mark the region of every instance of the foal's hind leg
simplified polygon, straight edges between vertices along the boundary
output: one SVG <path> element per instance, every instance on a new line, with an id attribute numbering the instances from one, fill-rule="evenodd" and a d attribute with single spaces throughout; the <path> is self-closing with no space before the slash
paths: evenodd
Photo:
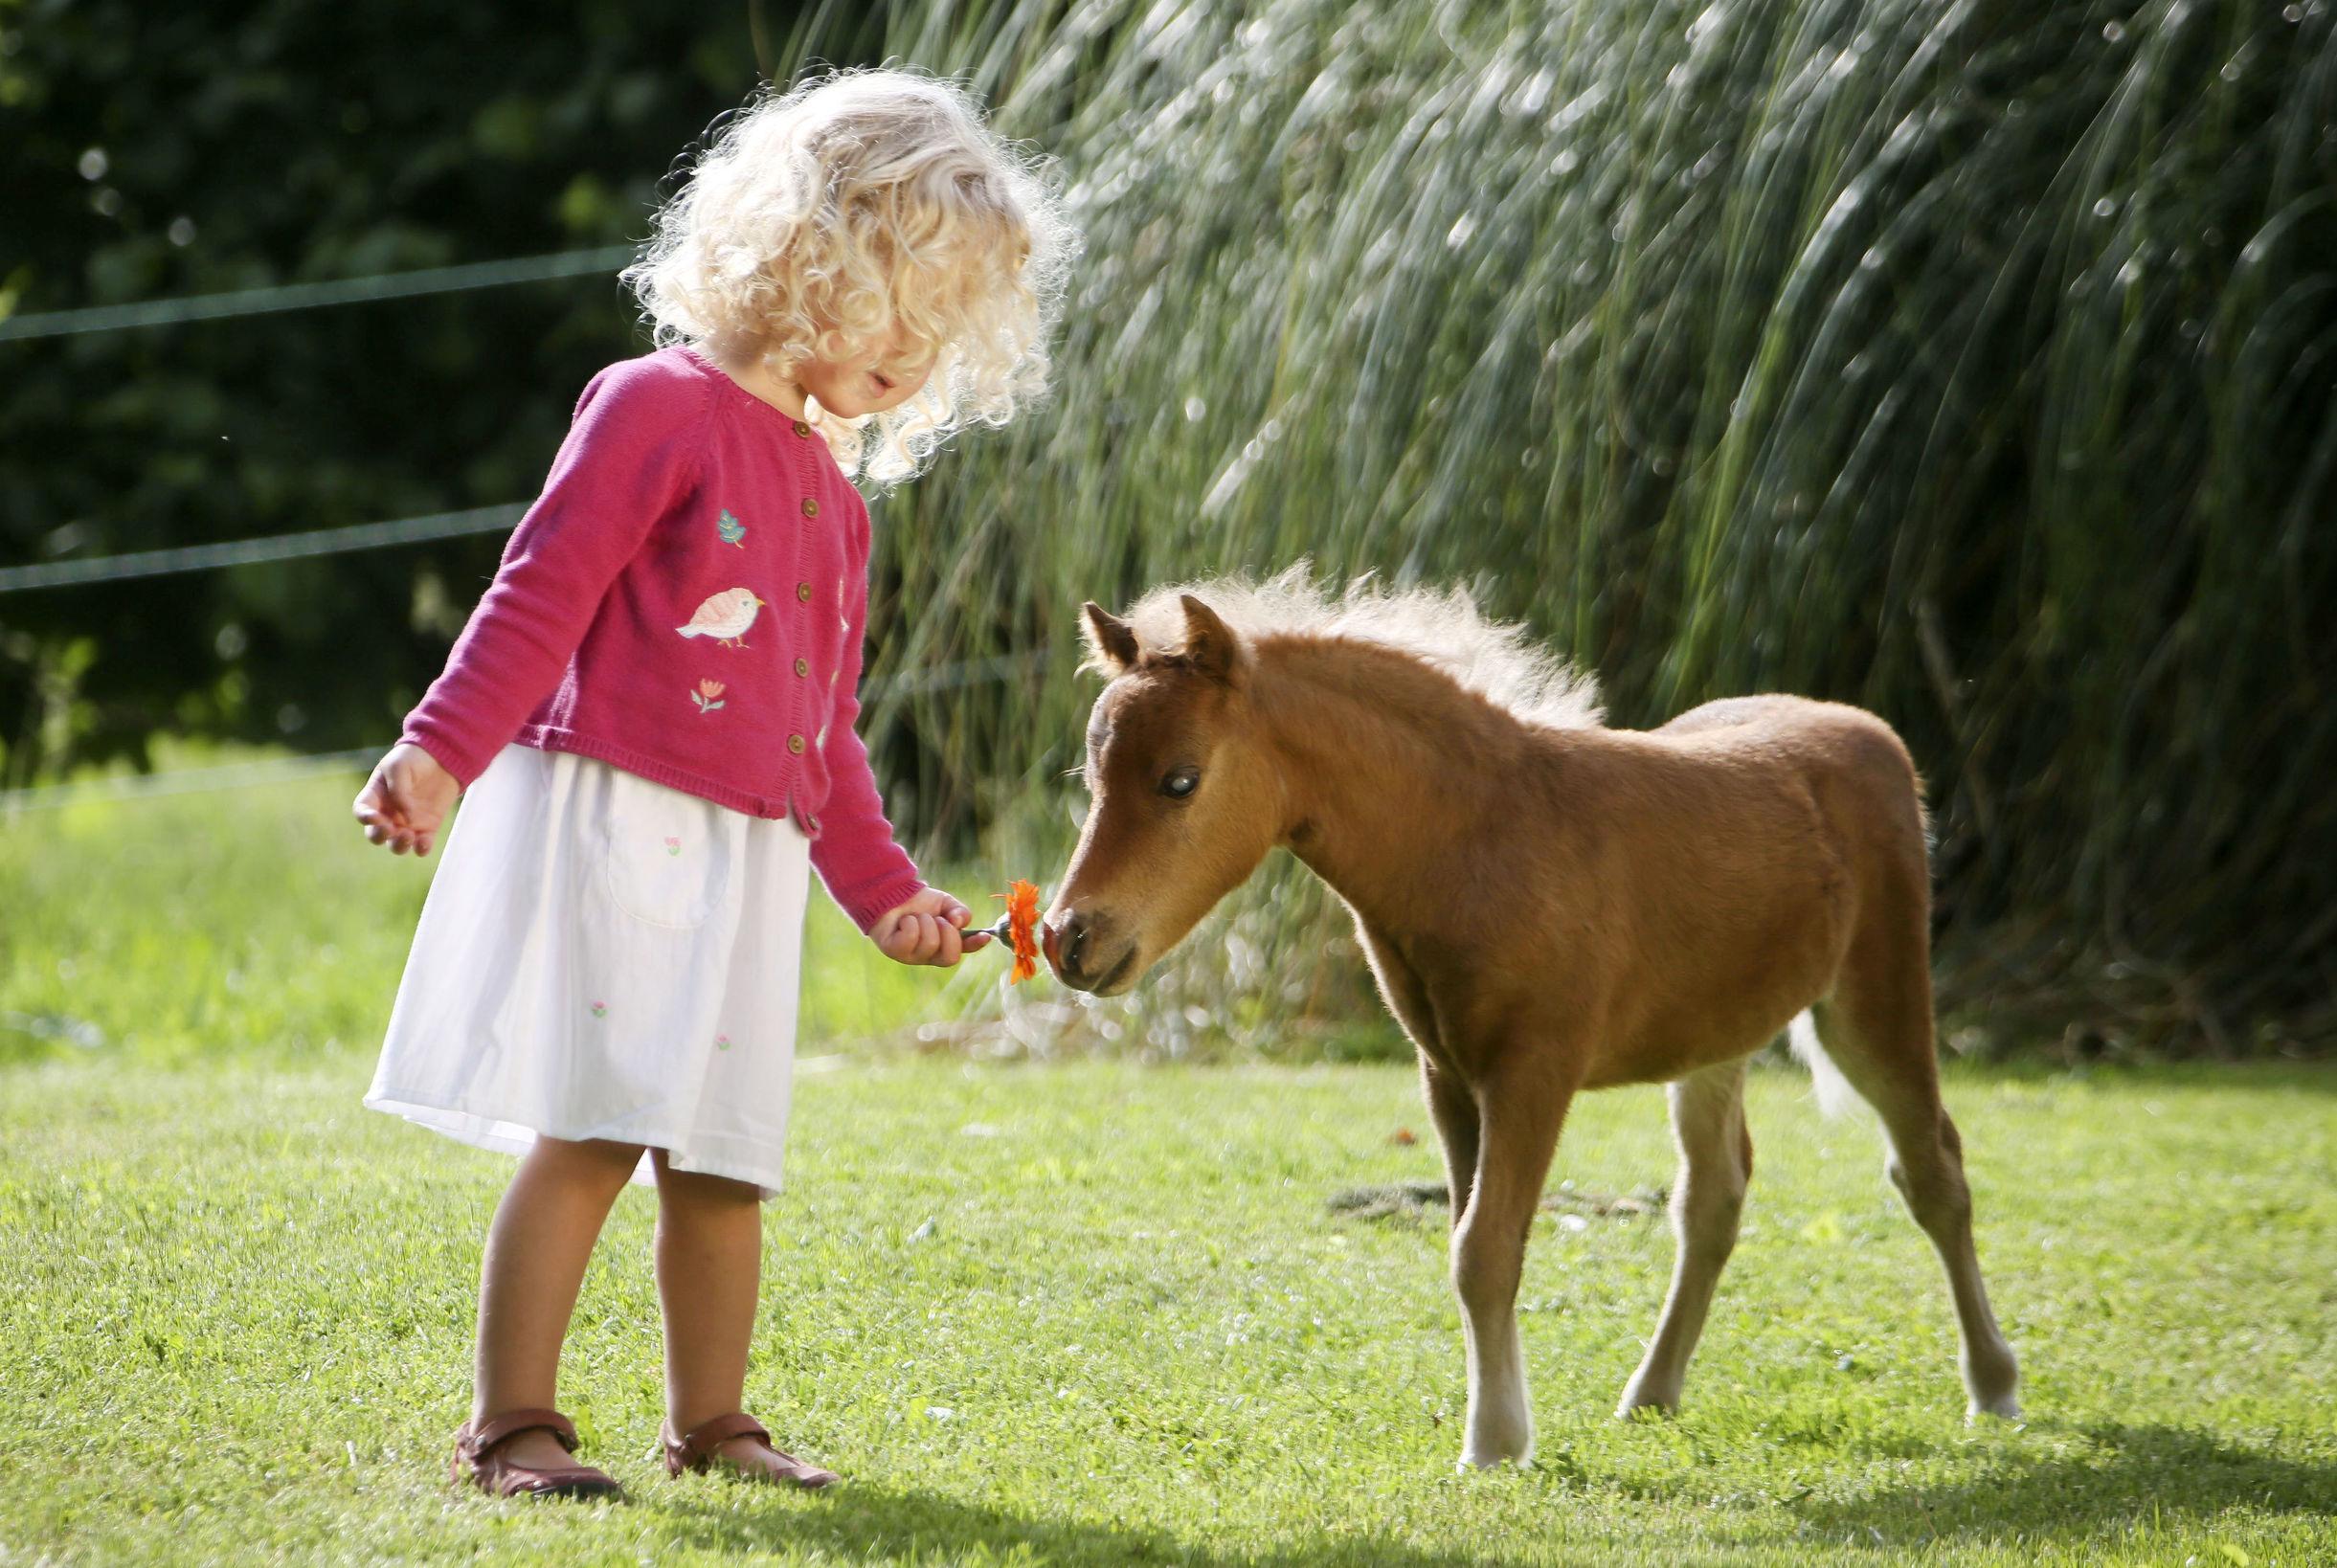
<path id="1" fill-rule="evenodd" d="M 1971 1200 L 1964 1171 L 1960 1134 L 1940 1099 L 1927 958 L 1927 934 L 1918 928 L 1911 942 L 1870 941 L 1862 931 L 1844 967 L 1832 1000 L 1813 1008 L 1813 1019 L 1828 1056 L 1881 1119 L 1890 1146 L 1887 1172 L 1943 1260 L 1959 1319 L 1962 1373 L 1971 1413 L 2018 1418 L 2017 1363 L 1993 1316 L 1973 1243 Z"/>
<path id="2" fill-rule="evenodd" d="M 1742 1107 L 1745 1064 L 1741 1060 L 1702 1069 L 1668 1086 L 1671 1109 L 1681 1163 L 1671 1209 L 1677 1244 L 1674 1274 L 1656 1334 L 1624 1394 L 1617 1414 L 1627 1416 L 1640 1409 L 1674 1411 L 1679 1403 L 1685 1371 L 1701 1332 L 1717 1283 L 1736 1243 L 1742 1201 L 1750 1175 L 1752 1148 Z"/>

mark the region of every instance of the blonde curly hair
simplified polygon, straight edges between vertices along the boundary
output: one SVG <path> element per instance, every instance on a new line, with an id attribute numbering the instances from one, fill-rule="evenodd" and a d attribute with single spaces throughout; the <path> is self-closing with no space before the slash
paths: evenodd
<path id="1" fill-rule="evenodd" d="M 1078 240 L 1039 164 L 986 127 L 977 102 L 957 84 L 902 70 L 838 71 L 763 94 L 729 121 L 678 192 L 660 210 L 640 258 L 624 272 L 661 347 L 691 343 L 725 360 L 760 358 L 782 379 L 814 355 L 840 360 L 884 346 L 897 332 L 910 358 L 934 355 L 934 372 L 918 394 L 890 412 L 852 421 L 816 411 L 813 420 L 848 474 L 879 490 L 911 477 L 949 435 L 971 424 L 1002 425 L 1047 386 L 1047 339 Z"/>

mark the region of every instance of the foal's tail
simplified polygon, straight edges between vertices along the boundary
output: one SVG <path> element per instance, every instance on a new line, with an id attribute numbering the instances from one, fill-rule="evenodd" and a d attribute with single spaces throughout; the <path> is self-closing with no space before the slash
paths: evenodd
<path id="1" fill-rule="evenodd" d="M 1845 1114 L 1858 1103 L 1860 1097 L 1825 1050 L 1810 1012 L 1806 1010 L 1794 1017 L 1787 1027 L 1791 1052 L 1812 1074 L 1814 1090 L 1823 1115 L 1833 1118 Z"/>

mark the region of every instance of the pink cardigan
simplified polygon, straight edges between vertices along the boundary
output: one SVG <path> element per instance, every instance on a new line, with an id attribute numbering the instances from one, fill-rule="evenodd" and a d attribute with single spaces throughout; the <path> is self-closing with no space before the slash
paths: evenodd
<path id="1" fill-rule="evenodd" d="M 754 817 L 793 818 L 812 841 L 812 859 L 838 903 L 864 930 L 925 885 L 888 823 L 856 723 L 871 536 L 865 506 L 811 427 L 753 396 L 696 350 L 680 347 L 612 365 L 587 385 L 542 494 L 512 533 L 500 566 L 436 682 L 405 721 L 403 738 L 424 748 L 466 788 L 508 742 L 579 753 Z"/>

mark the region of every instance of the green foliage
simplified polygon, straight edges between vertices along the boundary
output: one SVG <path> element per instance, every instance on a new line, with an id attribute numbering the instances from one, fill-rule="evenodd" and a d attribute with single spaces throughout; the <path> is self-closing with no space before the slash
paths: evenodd
<path id="1" fill-rule="evenodd" d="M 2249 1049 L 2258 1019 L 2328 1040 L 2337 926 L 2337 646 L 2321 616 L 2337 594 L 2337 51 L 2327 8 L 1881 3 L 1363 6 L 1340 0 L 1143 8 L 1031 2 L 970 7 L 892 13 L 880 47 L 974 75 L 1010 126 L 1058 149 L 1089 239 L 1053 409 L 963 456 L 888 508 L 888 558 L 903 579 L 888 667 L 1044 640 L 1067 650 L 1073 605 L 1169 579 L 1313 557 L 1328 574 L 1465 581 L 1600 672 L 1623 723 L 1653 723 L 1710 696 L 1781 688 L 1866 704 L 1899 726 L 1932 782 L 1954 1000 L 1977 1016 L 2008 1000 L 2051 1004 L 2057 1033 L 2076 992 L 2106 1036 Z M 915 707 L 948 778 L 987 779 L 1018 756 L 1034 790 L 1074 760 L 1087 689 L 1057 662 L 1044 688 L 983 710 L 954 692 Z M 1265 967 L 1304 964 L 1336 921 L 1302 922 Z"/>
<path id="2" fill-rule="evenodd" d="M 674 155 L 755 84 L 745 14 L 598 3 L 521 28 L 498 9 L 442 4 L 349 10 L 286 0 L 169 9 L 96 0 L 86 5 L 0 5 L 0 310 L 17 314 L 536 255 L 634 238 Z M 43 561 L 282 533 L 525 499 L 534 493 L 581 386 L 599 366 L 633 351 L 631 312 L 613 280 L 534 284 L 383 303 L 0 345 L 0 437 L 11 456 L 0 490 L 0 562 Z M 447 643 L 495 568 L 502 541 L 475 538 L 371 553 L 0 596 L 0 783 L 20 785 L 76 760 L 147 756 L 154 734 L 193 733 L 337 750 L 385 737 L 442 663 Z"/>
<path id="3" fill-rule="evenodd" d="M 396 1561 L 919 1563 L 1371 1564 L 1388 1568 L 1543 1563 L 2304 1564 L 2337 1557 L 2337 1429 L 2327 1271 L 2315 1244 L 2337 1223 L 2337 1101 L 2326 1070 L 2250 1068 L 1953 1078 L 1948 1095 L 1970 1147 L 1983 1260 L 2028 1374 L 2026 1424 L 1964 1426 L 1950 1311 L 1935 1259 L 1884 1179 L 1868 1125 L 1819 1122 L 1798 1074 L 1757 1074 L 1750 1108 L 1763 1151 L 1739 1245 L 1676 1421 L 1613 1422 L 1608 1413 L 1661 1302 L 1672 1242 L 1657 1217 L 1539 1221 L 1525 1265 L 1522 1333 L 1541 1441 L 1530 1472 L 1455 1476 L 1463 1366 L 1441 1223 L 1334 1219 L 1324 1199 L 1350 1185 L 1433 1178 L 1435 1154 L 1388 1137 L 1422 1121 L 1414 1079 L 1403 1069 L 967 1068 L 954 1062 L 858 1067 L 805 1078 L 795 1102 L 789 1187 L 767 1211 L 766 1282 L 747 1400 L 790 1447 L 837 1467 L 849 1485 L 818 1499 L 663 1477 L 648 1456 L 661 1411 L 649 1195 L 621 1198 L 584 1288 L 560 1390 L 593 1458 L 634 1490 L 627 1507 L 496 1505 L 448 1489 L 443 1464 L 465 1405 L 479 1243 L 510 1164 L 357 1108 L 367 1064 L 341 1054 L 295 1073 L 232 1064 L 145 1074 L 93 1063 L 6 1070 L 0 1093 L 0 1417 L 11 1434 L 0 1538 L 21 1559 L 98 1563 Z M 1560 1169 L 1586 1191 L 1631 1192 L 1670 1179 L 1672 1152 L 1652 1091 L 1586 1096 L 1570 1118 Z"/>

